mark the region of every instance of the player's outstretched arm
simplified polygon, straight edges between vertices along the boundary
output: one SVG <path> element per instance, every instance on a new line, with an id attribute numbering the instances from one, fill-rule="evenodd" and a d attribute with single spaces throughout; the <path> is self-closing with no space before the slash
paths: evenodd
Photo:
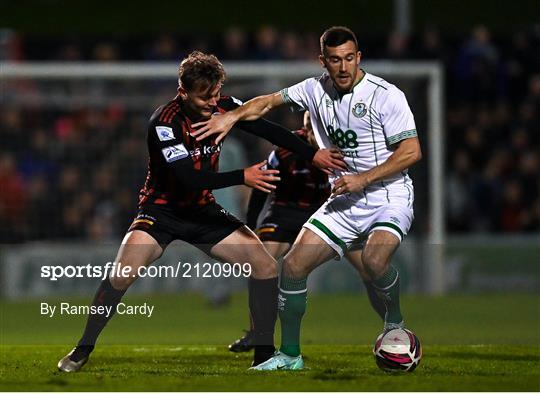
<path id="1" fill-rule="evenodd" d="M 173 168 L 179 182 L 185 190 L 191 190 L 218 189 L 243 184 L 260 190 L 269 193 L 276 187 L 269 182 L 279 181 L 279 170 L 265 169 L 266 161 L 259 163 L 247 168 L 226 172 L 216 172 L 205 170 L 194 169 L 190 158 L 186 158 L 170 164 Z"/>
<path id="2" fill-rule="evenodd" d="M 422 156 L 420 145 L 418 137 L 406 139 L 400 142 L 393 154 L 384 162 L 377 166 L 363 173 L 352 175 L 346 175 L 340 178 L 336 181 L 332 190 L 332 196 L 353 192 L 358 192 L 362 190 L 370 184 L 381 180 L 389 176 L 400 172 L 408 168 L 413 164 L 420 160 Z"/>
<path id="3" fill-rule="evenodd" d="M 220 134 L 216 138 L 216 143 L 219 143 L 227 134 L 236 122 L 244 120 L 250 121 L 258 119 L 266 114 L 272 109 L 285 103 L 284 102 L 281 93 L 277 92 L 272 94 L 259 96 L 252 99 L 235 109 L 226 113 L 212 116 L 209 120 L 193 124 L 192 127 L 198 129 L 190 134 L 195 137 L 199 141 L 213 134 Z"/>
<path id="4" fill-rule="evenodd" d="M 310 161 L 317 167 L 331 176 L 333 170 L 346 170 L 347 168 L 342 155 L 337 149 L 320 149 L 318 150 L 311 145 L 300 138 L 289 130 L 278 124 L 264 119 L 259 119 L 252 121 L 240 121 L 235 125 L 245 131 L 265 139 L 278 146 L 298 154 L 306 160 Z"/>

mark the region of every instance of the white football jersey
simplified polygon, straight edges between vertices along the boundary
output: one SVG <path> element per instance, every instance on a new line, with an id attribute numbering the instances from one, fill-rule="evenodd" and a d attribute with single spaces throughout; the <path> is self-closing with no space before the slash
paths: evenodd
<path id="1" fill-rule="evenodd" d="M 403 92 L 393 85 L 381 78 L 366 72 L 361 81 L 354 86 L 351 93 L 342 95 L 336 90 L 332 81 L 326 72 L 321 77 L 310 78 L 281 91 L 282 99 L 287 103 L 299 110 L 306 110 L 310 112 L 312 125 L 319 148 L 338 148 L 344 156 L 349 171 L 342 171 L 329 180 L 333 183 L 340 175 L 362 173 L 386 161 L 393 154 L 392 145 L 407 138 L 416 137 L 417 133 L 414 118 Z M 412 205 L 412 182 L 406 171 L 395 174 L 367 187 L 364 192 L 390 195 L 395 193 L 408 196 Z"/>

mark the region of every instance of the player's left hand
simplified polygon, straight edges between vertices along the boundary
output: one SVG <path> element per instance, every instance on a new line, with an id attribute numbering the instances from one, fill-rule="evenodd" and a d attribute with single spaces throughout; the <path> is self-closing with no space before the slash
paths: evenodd
<path id="1" fill-rule="evenodd" d="M 332 190 L 331 197 L 348 193 L 361 192 L 369 183 L 366 175 L 362 174 L 355 174 L 353 175 L 345 175 L 341 177 L 335 182 Z"/>
<path id="2" fill-rule="evenodd" d="M 312 162 L 315 166 L 328 175 L 334 175 L 333 170 L 347 170 L 347 166 L 343 159 L 342 154 L 336 149 L 319 149 L 314 156 Z"/>
<path id="3" fill-rule="evenodd" d="M 223 114 L 215 114 L 209 119 L 205 121 L 192 124 L 193 128 L 198 129 L 191 133 L 191 136 L 196 137 L 196 141 L 201 141 L 209 136 L 214 134 L 218 134 L 215 140 L 215 144 L 219 144 L 225 137 L 234 125 L 235 121 L 232 116 L 227 113 Z"/>

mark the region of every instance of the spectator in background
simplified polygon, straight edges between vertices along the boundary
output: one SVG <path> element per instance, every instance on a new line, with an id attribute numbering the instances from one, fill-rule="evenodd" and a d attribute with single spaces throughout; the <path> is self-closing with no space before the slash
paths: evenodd
<path id="1" fill-rule="evenodd" d="M 59 48 L 57 52 L 55 60 L 63 62 L 81 62 L 84 58 L 81 44 L 75 43 L 67 43 Z"/>
<path id="2" fill-rule="evenodd" d="M 43 174 L 48 180 L 53 180 L 58 170 L 58 166 L 55 161 L 54 156 L 54 145 L 49 143 L 49 135 L 44 129 L 36 129 L 32 134 L 27 137 L 26 149 L 21 149 L 22 152 L 19 155 L 19 159 L 18 168 L 21 174 L 25 179 L 29 179 L 38 174 Z"/>
<path id="3" fill-rule="evenodd" d="M 526 94 L 529 75 L 536 69 L 540 69 L 540 64 L 534 60 L 540 56 L 535 54 L 535 49 L 532 44 L 528 35 L 524 31 L 514 33 L 505 65 L 506 80 L 505 91 L 510 99 L 520 99 Z"/>
<path id="4" fill-rule="evenodd" d="M 0 236 L 1 242 L 15 242 L 20 241 L 24 231 L 24 221 L 26 206 L 26 202 L 25 189 L 22 176 L 17 172 L 15 157 L 10 152 L 0 152 L 0 185 L 2 185 L 2 191 L 0 194 L 0 220 L 2 224 L 0 227 Z"/>
<path id="5" fill-rule="evenodd" d="M 303 56 L 302 44 L 299 36 L 293 32 L 287 32 L 280 37 L 281 44 L 280 47 L 280 58 L 283 60 L 300 60 Z"/>
<path id="6" fill-rule="evenodd" d="M 433 60 L 437 60 L 442 62 L 446 62 L 448 53 L 447 49 L 444 47 L 439 31 L 434 27 L 429 27 L 424 30 L 422 34 L 420 48 L 418 52 L 418 58 L 423 59 Z"/>
<path id="7" fill-rule="evenodd" d="M 181 54 L 177 47 L 176 41 L 171 35 L 167 34 L 163 34 L 158 37 L 151 45 L 150 49 L 146 55 L 146 60 L 153 61 L 177 61 L 177 59 L 181 57 Z"/>
<path id="8" fill-rule="evenodd" d="M 102 62 L 114 62 L 118 61 L 121 57 L 117 45 L 107 42 L 102 42 L 95 45 L 92 51 L 92 60 Z"/>
<path id="9" fill-rule="evenodd" d="M 540 179 L 539 175 L 540 163 L 540 155 L 538 151 L 527 150 L 519 156 L 516 171 L 516 176 L 523 192 L 523 202 L 525 206 L 532 207 L 536 202 L 540 196 Z"/>
<path id="10" fill-rule="evenodd" d="M 463 46 L 459 53 L 456 68 L 456 76 L 459 82 L 459 87 L 461 96 L 474 102 L 485 101 L 489 102 L 497 97 L 498 89 L 498 83 L 497 78 L 499 70 L 499 52 L 495 46 L 491 41 L 491 36 L 489 31 L 485 26 L 479 25 L 474 28 L 471 35 L 471 39 Z"/>
<path id="11" fill-rule="evenodd" d="M 318 43 L 319 41 L 319 37 L 317 33 L 311 32 L 307 32 L 303 34 L 301 46 L 302 46 L 302 56 L 304 60 L 312 61 L 313 59 L 317 57 L 320 52 L 320 48 Z M 359 45 L 363 45 L 360 42 Z M 360 47 L 361 51 L 363 49 Z"/>
<path id="12" fill-rule="evenodd" d="M 461 149 L 453 156 L 452 166 L 453 170 L 448 177 L 447 190 L 447 216 L 449 226 L 455 230 L 460 231 L 466 231 L 470 229 L 469 223 L 469 219 L 472 214 L 471 203 L 470 198 L 473 178 L 473 174 L 471 166 L 471 162 L 468 154 L 465 150 Z"/>
<path id="13" fill-rule="evenodd" d="M 278 33 L 275 27 L 268 25 L 262 25 L 258 30 L 256 34 L 255 49 L 254 56 L 256 60 L 274 60 L 279 59 L 280 55 L 277 43 Z"/>
<path id="14" fill-rule="evenodd" d="M 529 107 L 531 111 L 528 124 L 529 130 L 533 135 L 534 141 L 538 144 L 540 140 L 538 131 L 540 130 L 540 71 L 539 73 L 532 75 L 529 82 L 529 93 L 525 101 Z"/>
<path id="15" fill-rule="evenodd" d="M 0 61 L 22 61 L 24 58 L 24 53 L 20 37 L 18 33 L 13 30 L 9 29 L 0 29 Z"/>
<path id="16" fill-rule="evenodd" d="M 497 218 L 496 229 L 505 232 L 516 232 L 520 230 L 525 222 L 526 212 L 523 207 L 523 191 L 518 182 L 514 180 L 512 180 L 504 185 L 501 207 L 498 207 L 499 217 Z"/>
<path id="17" fill-rule="evenodd" d="M 25 188 L 25 193 L 27 201 L 27 208 L 24 213 L 26 217 L 22 220 L 25 224 L 25 233 L 23 238 L 29 240 L 55 239 L 58 235 L 59 230 L 61 226 L 60 219 L 61 212 L 63 205 L 62 200 L 62 196 L 55 191 L 50 182 L 43 174 L 38 174 L 27 182 Z"/>
<path id="18" fill-rule="evenodd" d="M 225 32 L 223 36 L 223 44 L 222 48 L 220 52 L 221 56 L 224 60 L 231 60 L 244 61 L 249 58 L 248 38 L 246 32 L 242 28 L 235 26 L 230 26 Z"/>
<path id="19" fill-rule="evenodd" d="M 412 56 L 409 50 L 409 38 L 406 34 L 396 31 L 392 31 L 388 37 L 386 52 L 384 57 L 389 59 L 398 60 L 403 60 L 408 59 Z"/>
<path id="20" fill-rule="evenodd" d="M 27 145 L 29 136 L 27 130 L 25 133 L 24 126 L 23 115 L 22 110 L 14 106 L 8 106 L 3 103 L 0 109 L 0 129 L 2 133 L 2 148 L 15 154 L 18 156 L 23 148 Z"/>

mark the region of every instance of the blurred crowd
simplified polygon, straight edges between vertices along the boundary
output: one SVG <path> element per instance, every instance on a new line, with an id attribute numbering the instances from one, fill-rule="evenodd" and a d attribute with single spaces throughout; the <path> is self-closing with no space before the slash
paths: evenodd
<path id="1" fill-rule="evenodd" d="M 427 28 L 421 34 L 408 36 L 393 31 L 386 37 L 359 34 L 360 47 L 366 59 L 417 60 L 438 60 L 445 64 L 446 158 L 446 188 L 447 230 L 454 233 L 519 233 L 540 231 L 540 33 L 528 30 L 496 38 L 486 27 L 476 26 L 467 37 L 443 34 L 435 28 Z M 112 240 L 123 234 L 133 216 L 139 189 L 145 178 L 147 154 L 144 139 L 148 115 L 115 104 L 101 108 L 44 109 L 11 105 L 7 99 L 0 108 L 0 131 L 2 138 L 0 149 L 0 240 L 7 242 L 49 239 L 75 239 Z M 99 39 L 41 39 L 21 36 L 12 31 L 0 31 L 0 59 L 16 61 L 177 61 L 194 49 L 216 53 L 222 60 L 314 60 L 318 54 L 318 32 L 306 33 L 279 30 L 272 26 L 262 26 L 257 32 L 249 32 L 233 26 L 219 36 L 163 35 L 151 38 Z M 237 152 L 254 152 L 245 148 L 245 141 L 230 140 Z"/>

